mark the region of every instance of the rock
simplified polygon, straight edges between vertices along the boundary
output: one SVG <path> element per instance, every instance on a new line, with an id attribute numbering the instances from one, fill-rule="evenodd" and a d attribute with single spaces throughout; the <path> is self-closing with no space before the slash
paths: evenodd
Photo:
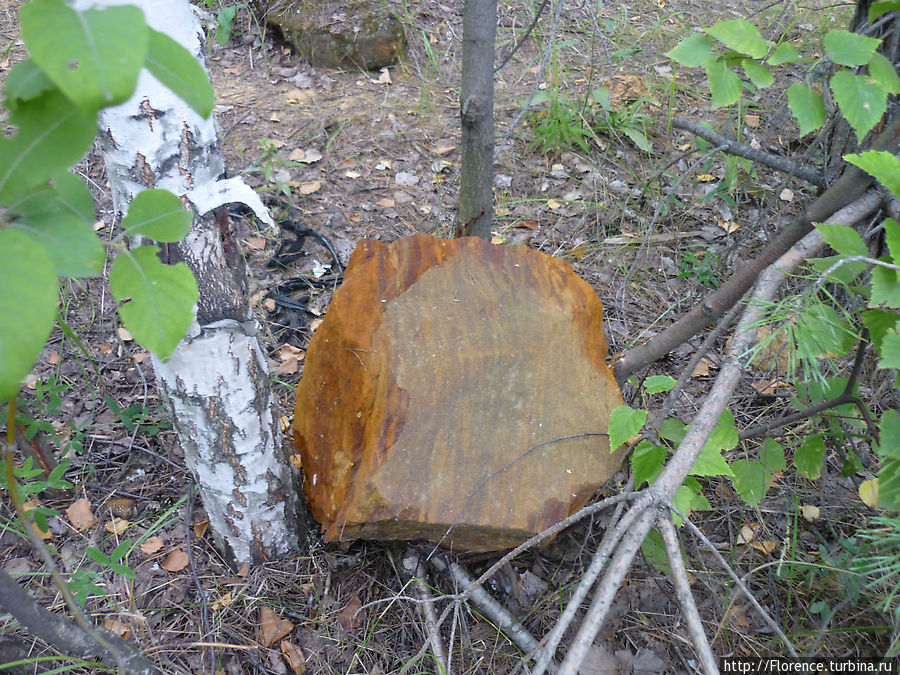
<path id="1" fill-rule="evenodd" d="M 459 552 L 507 549 L 571 514 L 599 490 L 621 464 L 621 451 L 611 454 L 606 436 L 607 426 L 610 411 L 623 401 L 605 361 L 607 346 L 602 328 L 602 305 L 592 289 L 566 263 L 522 246 L 496 246 L 476 238 L 449 240 L 417 235 L 387 245 L 364 239 L 352 255 L 345 277 L 307 351 L 304 376 L 297 389 L 294 435 L 305 475 L 305 489 L 313 515 L 322 524 L 326 539 L 428 539 Z"/>
<path id="2" fill-rule="evenodd" d="M 402 24 L 386 4 L 377 0 L 257 0 L 257 5 L 263 10 L 267 22 L 277 27 L 288 42 L 294 46 L 305 60 L 314 66 L 369 70 L 377 70 L 396 62 L 405 45 L 405 36 Z"/>

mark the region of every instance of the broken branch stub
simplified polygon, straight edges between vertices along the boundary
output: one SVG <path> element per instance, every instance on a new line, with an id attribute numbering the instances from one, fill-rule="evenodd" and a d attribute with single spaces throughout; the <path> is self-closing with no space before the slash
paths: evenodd
<path id="1" fill-rule="evenodd" d="M 427 539 L 461 552 L 507 549 L 570 515 L 602 487 L 621 464 L 622 451 L 611 454 L 606 433 L 610 411 L 622 403 L 621 394 L 606 364 L 607 345 L 602 328 L 602 304 L 590 286 L 576 275 L 567 263 L 521 246 L 495 246 L 477 238 L 446 240 L 418 234 L 387 245 L 371 240 L 362 241 L 351 258 L 344 281 L 309 346 L 303 379 L 298 387 L 294 431 L 305 474 L 305 488 L 313 515 L 323 526 L 326 539 Z"/>

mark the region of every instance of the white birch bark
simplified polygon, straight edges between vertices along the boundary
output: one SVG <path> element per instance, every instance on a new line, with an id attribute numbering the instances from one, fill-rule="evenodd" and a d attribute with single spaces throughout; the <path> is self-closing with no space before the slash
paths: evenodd
<path id="1" fill-rule="evenodd" d="M 274 407 L 267 364 L 246 297 L 246 271 L 227 217 L 216 218 L 212 211 L 223 204 L 241 202 L 250 206 L 265 223 L 272 221 L 257 195 L 239 179 L 219 180 L 225 171 L 214 119 L 203 119 L 144 69 L 133 97 L 126 103 L 103 111 L 100 118 L 101 143 L 117 217 L 123 216 L 135 194 L 146 188 L 166 188 L 190 202 L 196 214 L 191 231 L 181 244 L 162 247 L 170 262 L 184 260 L 196 275 L 201 292 L 194 325 L 168 362 L 153 359 L 159 389 L 169 408 L 189 468 L 196 476 L 213 531 L 236 562 L 268 560 L 295 549 L 296 496 Z M 126 4 L 141 6 L 150 26 L 180 42 L 204 64 L 204 32 L 188 0 L 77 0 L 77 9 Z"/>

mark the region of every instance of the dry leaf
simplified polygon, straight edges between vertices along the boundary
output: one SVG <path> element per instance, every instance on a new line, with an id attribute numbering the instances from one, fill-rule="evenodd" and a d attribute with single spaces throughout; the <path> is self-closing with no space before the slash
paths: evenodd
<path id="1" fill-rule="evenodd" d="M 178 572 L 184 569 L 189 564 L 189 556 L 183 551 L 179 549 L 170 552 L 162 564 L 161 567 L 169 572 Z"/>
<path id="2" fill-rule="evenodd" d="M 260 628 L 259 641 L 263 646 L 267 647 L 288 635 L 293 629 L 293 624 L 289 621 L 281 618 L 270 608 L 264 605 L 260 605 Z"/>
<path id="3" fill-rule="evenodd" d="M 112 346 L 108 343 L 101 343 L 98 347 L 98 351 L 102 354 L 107 355 L 111 354 L 112 350 Z"/>
<path id="4" fill-rule="evenodd" d="M 151 555 L 157 553 L 163 547 L 164 543 L 163 539 L 157 536 L 153 536 L 145 540 L 140 546 L 140 550 L 146 555 Z"/>
<path id="5" fill-rule="evenodd" d="M 283 361 L 276 367 L 275 372 L 276 375 L 289 375 L 299 373 L 299 359 L 295 356 L 290 356 Z"/>
<path id="6" fill-rule="evenodd" d="M 729 234 L 733 233 L 737 231 L 741 228 L 740 224 L 735 221 L 731 220 L 727 221 L 719 219 L 717 221 L 717 225 L 727 233 Z"/>
<path id="7" fill-rule="evenodd" d="M 388 170 L 392 169 L 392 160 L 386 159 L 383 160 L 379 160 L 374 166 L 375 169 L 381 171 Z"/>
<path id="8" fill-rule="evenodd" d="M 99 521 L 92 512 L 90 500 L 84 498 L 80 498 L 71 504 L 66 510 L 66 514 L 71 524 L 78 531 L 83 532 L 94 526 Z"/>
<path id="9" fill-rule="evenodd" d="M 291 429 L 292 419 L 291 417 L 285 415 L 279 416 L 279 425 L 282 433 L 287 433 Z"/>
<path id="10" fill-rule="evenodd" d="M 737 541 L 738 544 L 749 544 L 755 540 L 755 532 L 753 528 L 748 524 L 744 524 L 741 528 Z"/>
<path id="11" fill-rule="evenodd" d="M 745 124 L 749 127 L 754 128 L 759 127 L 760 123 L 760 119 L 759 115 L 749 114 L 744 117 Z"/>
<path id="12" fill-rule="evenodd" d="M 321 189 L 322 185 L 320 181 L 312 181 L 308 182 L 300 183 L 299 189 L 301 194 L 308 195 L 313 193 Z"/>
<path id="13" fill-rule="evenodd" d="M 48 356 L 47 361 L 49 364 L 54 365 L 58 364 L 60 360 L 60 354 L 56 351 L 52 351 Z"/>
<path id="14" fill-rule="evenodd" d="M 132 358 L 133 358 L 135 362 L 140 364 L 151 360 L 151 355 L 147 352 L 139 352 L 134 354 Z"/>
<path id="15" fill-rule="evenodd" d="M 713 182 L 718 180 L 717 176 L 711 174 L 705 173 L 707 174 L 699 174 L 696 178 L 697 181 L 703 183 L 709 182 Z"/>
<path id="16" fill-rule="evenodd" d="M 344 174 L 345 177 L 353 179 L 359 178 L 362 175 L 361 172 L 354 170 L 347 170 Z"/>
<path id="17" fill-rule="evenodd" d="M 53 538 L 53 536 L 49 529 L 46 532 L 37 527 L 36 523 L 30 522 L 33 531 L 40 540 L 49 540 Z M 23 509 L 26 513 L 41 506 L 41 504 L 37 498 L 31 498 L 22 504 Z"/>
<path id="18" fill-rule="evenodd" d="M 242 578 L 246 577 L 249 572 L 249 568 L 250 566 L 249 562 L 244 561 L 237 572 L 237 576 Z"/>
<path id="19" fill-rule="evenodd" d="M 302 161 L 306 158 L 306 154 L 305 150 L 299 148 L 295 148 L 288 156 L 288 160 L 293 161 Z"/>
<path id="20" fill-rule="evenodd" d="M 193 528 L 194 535 L 199 539 L 202 539 L 205 535 L 209 527 L 209 519 L 204 519 L 194 523 Z"/>
<path id="21" fill-rule="evenodd" d="M 760 394 L 764 396 L 772 396 L 776 395 L 779 389 L 789 388 L 790 386 L 785 381 L 774 379 L 766 379 L 755 381 L 750 383 L 753 388 Z"/>
<path id="22" fill-rule="evenodd" d="M 380 70 L 380 76 L 376 79 L 371 79 L 372 84 L 391 84 L 392 82 L 389 69 L 385 67 Z"/>
<path id="23" fill-rule="evenodd" d="M 794 193 L 789 189 L 785 188 L 780 192 L 779 198 L 783 201 L 787 202 L 791 202 L 794 197 Z"/>
<path id="24" fill-rule="evenodd" d="M 495 245 L 499 245 L 505 243 L 506 240 L 502 236 L 494 235 L 491 238 L 491 243 Z"/>
<path id="25" fill-rule="evenodd" d="M 244 240 L 247 247 L 254 250 L 265 250 L 267 243 L 266 239 L 258 237 L 248 237 Z"/>
<path id="26" fill-rule="evenodd" d="M 877 507 L 878 503 L 878 478 L 874 478 L 862 482 L 859 487 L 859 495 L 864 504 L 873 509 Z"/>
<path id="27" fill-rule="evenodd" d="M 819 517 L 821 512 L 819 507 L 812 505 L 800 505 L 800 511 L 802 516 L 806 521 L 811 522 L 816 521 Z"/>
<path id="28" fill-rule="evenodd" d="M 302 468 L 302 457 L 299 453 L 295 453 L 290 455 L 289 460 L 292 465 L 295 468 L 299 470 Z"/>
<path id="29" fill-rule="evenodd" d="M 756 550 L 767 555 L 773 553 L 777 548 L 777 542 L 770 540 L 757 540 L 750 545 Z"/>
<path id="30" fill-rule="evenodd" d="M 290 154 L 299 153 L 303 154 L 296 161 L 307 164 L 315 163 L 322 159 L 323 156 L 321 152 L 315 149 L 310 149 L 306 150 L 296 150 Z"/>
<path id="31" fill-rule="evenodd" d="M 312 320 L 309 323 L 309 327 L 311 331 L 311 332 L 315 332 L 317 328 L 321 325 L 323 319 L 319 318 Z"/>
<path id="32" fill-rule="evenodd" d="M 276 307 L 276 303 L 274 299 L 268 298 L 262 303 L 263 307 L 269 311 L 274 311 Z"/>
<path id="33" fill-rule="evenodd" d="M 549 199 L 547 202 L 547 207 L 552 210 L 556 210 L 560 208 L 562 206 L 561 202 L 558 201 L 554 199 Z"/>
<path id="34" fill-rule="evenodd" d="M 124 640 L 129 640 L 132 636 L 132 631 L 126 624 L 119 619 L 111 618 L 112 617 L 104 619 L 104 627 Z"/>
<path id="35" fill-rule="evenodd" d="M 300 648 L 287 640 L 282 640 L 280 644 L 281 650 L 283 657 L 295 675 L 303 675 L 306 669 L 305 659 Z"/>
<path id="36" fill-rule="evenodd" d="M 787 331 L 778 331 L 773 335 L 773 330 L 767 326 L 759 326 L 757 333 L 756 341 L 757 345 L 762 344 L 766 345 L 755 352 L 750 364 L 763 371 L 779 370 L 781 372 L 788 372 L 792 353 L 792 346 L 789 341 Z"/>
<path id="37" fill-rule="evenodd" d="M 127 329 L 123 327 L 119 327 L 117 330 L 118 335 L 120 339 L 126 342 L 134 340 L 131 334 Z"/>
<path id="38" fill-rule="evenodd" d="M 304 350 L 288 343 L 285 343 L 280 346 L 278 350 L 278 354 L 282 361 L 288 360 L 290 358 L 297 358 L 305 353 Z"/>
<path id="39" fill-rule="evenodd" d="M 436 150 L 438 155 L 444 156 L 455 150 L 456 146 L 454 145 L 438 145 Z"/>
<path id="40" fill-rule="evenodd" d="M 131 523 L 127 520 L 117 517 L 113 517 L 110 521 L 106 522 L 104 526 L 108 533 L 118 535 L 123 533 L 127 530 Z"/>
<path id="41" fill-rule="evenodd" d="M 230 590 L 216 600 L 211 604 L 211 608 L 213 611 L 217 611 L 223 608 L 230 606 L 232 599 L 232 594 Z"/>
<path id="42" fill-rule="evenodd" d="M 136 503 L 134 499 L 130 498 L 116 498 L 108 501 L 105 505 L 114 516 L 128 520 L 134 518 L 136 509 Z"/>
<path id="43" fill-rule="evenodd" d="M 519 228 L 531 230 L 539 230 L 539 225 L 538 221 L 532 220 L 520 220 L 514 224 L 514 227 Z"/>
<path id="44" fill-rule="evenodd" d="M 714 365 L 711 361 L 704 357 L 697 364 L 691 372 L 691 378 L 708 377 L 710 374 L 710 367 Z"/>
<path id="45" fill-rule="evenodd" d="M 395 200 L 388 198 L 382 198 L 376 202 L 376 205 L 381 206 L 387 208 L 391 208 L 395 206 Z"/>
<path id="46" fill-rule="evenodd" d="M 363 624 L 365 619 L 365 614 L 362 608 L 362 604 L 357 593 L 355 594 L 341 611 L 338 617 L 338 621 L 341 627 L 345 630 L 352 630 L 360 628 Z"/>

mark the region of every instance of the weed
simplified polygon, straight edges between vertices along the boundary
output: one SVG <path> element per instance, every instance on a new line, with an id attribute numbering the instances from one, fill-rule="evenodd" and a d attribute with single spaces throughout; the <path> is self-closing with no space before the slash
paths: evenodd
<path id="1" fill-rule="evenodd" d="M 532 144 L 532 148 L 538 148 L 544 153 L 555 153 L 564 147 L 578 147 L 586 153 L 590 151 L 588 140 L 593 134 L 579 110 L 567 99 L 561 96 L 557 90 L 551 93 L 539 92 L 534 99 L 535 103 L 549 102 L 548 108 L 532 115 L 531 126 L 536 137 Z"/>
<path id="2" fill-rule="evenodd" d="M 275 140 L 266 138 L 259 141 L 262 152 L 255 165 L 247 168 L 243 173 L 262 173 L 266 183 L 274 185 L 277 190 L 286 196 L 291 196 L 291 188 L 285 178 L 285 168 L 299 166 L 298 163 L 282 159 L 278 154 L 278 146 Z M 269 185 L 261 189 L 270 189 Z"/>
<path id="3" fill-rule="evenodd" d="M 103 399 L 109 407 L 118 417 L 129 433 L 139 433 L 151 436 L 172 428 L 172 424 L 170 420 L 164 417 L 165 410 L 161 405 L 152 411 L 148 407 L 136 404 L 121 409 L 114 399 L 108 396 Z"/>
<path id="4" fill-rule="evenodd" d="M 718 269 L 721 263 L 721 256 L 712 246 L 705 250 L 696 253 L 690 249 L 686 250 L 678 264 L 680 271 L 677 280 L 694 279 L 701 285 L 717 289 L 720 283 Z"/>

